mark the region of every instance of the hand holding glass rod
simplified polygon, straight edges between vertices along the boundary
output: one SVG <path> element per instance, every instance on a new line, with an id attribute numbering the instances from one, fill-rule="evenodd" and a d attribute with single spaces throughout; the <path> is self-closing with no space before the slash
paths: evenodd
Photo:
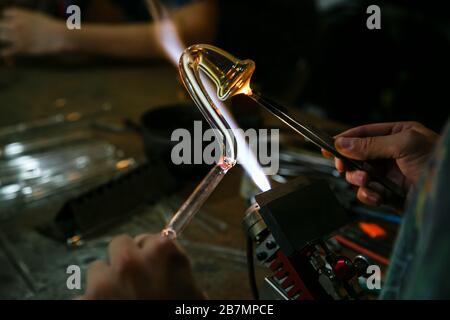
<path id="1" fill-rule="evenodd" d="M 390 180 L 381 174 L 369 163 L 364 161 L 360 161 L 348 158 L 339 153 L 334 146 L 334 138 L 310 124 L 304 120 L 300 122 L 296 120 L 287 113 L 282 106 L 281 106 L 267 98 L 255 93 L 247 95 L 274 115 L 279 119 L 305 138 L 313 143 L 317 146 L 327 151 L 336 157 L 342 160 L 347 167 L 364 171 L 368 173 L 371 178 L 371 180 L 379 183 L 394 194 L 398 198 L 396 202 L 402 203 L 406 195 L 402 189 Z"/>
<path id="2" fill-rule="evenodd" d="M 234 95 L 241 93 L 245 94 L 267 110 L 302 136 L 316 145 L 320 148 L 324 149 L 343 161 L 349 168 L 366 171 L 374 182 L 378 182 L 391 192 L 398 198 L 399 202 L 403 202 L 406 195 L 402 189 L 390 180 L 381 174 L 369 163 L 348 158 L 339 153 L 334 146 L 334 138 L 310 124 L 306 121 L 302 119 L 301 121 L 294 119 L 286 110 L 286 109 L 273 101 L 251 90 L 250 85 L 251 77 L 255 69 L 255 65 L 253 61 L 249 60 L 240 60 L 220 50 L 221 54 L 226 54 L 228 58 L 226 65 L 217 64 L 208 67 L 209 69 L 218 68 L 222 68 L 222 77 L 215 80 L 218 88 L 218 94 L 219 98 L 225 100 Z"/>
<path id="3" fill-rule="evenodd" d="M 252 60 L 240 60 L 219 49 L 215 48 L 218 52 L 227 57 L 226 64 L 222 63 L 221 59 L 211 59 L 207 65 L 209 70 L 216 70 L 212 73 L 216 75 L 214 80 L 218 89 L 217 94 L 221 100 L 225 100 L 234 95 L 242 93 L 248 96 L 275 116 L 309 141 L 310 141 L 320 148 L 324 149 L 343 161 L 349 168 L 366 171 L 374 182 L 378 182 L 391 192 L 398 198 L 399 202 L 403 200 L 406 196 L 403 190 L 390 180 L 378 172 L 374 166 L 364 161 L 360 161 L 348 158 L 339 153 L 334 146 L 334 138 L 310 124 L 303 119 L 299 121 L 289 114 L 286 109 L 273 101 L 253 91 L 250 87 L 250 81 L 256 66 Z M 222 72 L 216 71 L 221 68 Z"/>

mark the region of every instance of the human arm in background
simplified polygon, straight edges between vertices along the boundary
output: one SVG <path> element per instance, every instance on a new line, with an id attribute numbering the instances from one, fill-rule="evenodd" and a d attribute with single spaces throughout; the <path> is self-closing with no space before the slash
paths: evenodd
<path id="1" fill-rule="evenodd" d="M 335 144 L 336 149 L 343 155 L 349 158 L 359 160 L 377 161 L 376 163 L 383 166 L 387 177 L 400 186 L 407 192 L 416 183 L 426 167 L 427 162 L 439 137 L 436 133 L 417 122 L 391 122 L 365 125 L 351 129 L 340 134 L 336 137 Z M 358 170 L 351 171 L 344 165 L 342 161 L 336 158 L 335 165 L 339 172 L 345 172 L 347 182 L 358 187 L 357 196 L 360 201 L 369 205 L 378 205 L 388 202 L 388 192 L 380 185 L 370 181 L 370 178 L 366 172 Z M 327 157 L 332 158 L 331 154 L 323 150 L 322 153 Z"/>
<path id="2" fill-rule="evenodd" d="M 79 299 L 138 299 L 177 300 L 181 299 L 186 300 L 203 299 L 204 295 L 195 285 L 189 260 L 186 256 L 173 241 L 158 235 L 143 234 L 133 239 L 126 235 L 115 237 L 111 242 L 108 248 L 108 262 L 102 261 L 95 261 L 88 269 L 86 291 Z"/>
<path id="3" fill-rule="evenodd" d="M 25 55 L 39 55 L 72 52 L 103 55 L 121 58 L 161 58 L 165 56 L 156 36 L 154 23 L 105 24 L 89 23 L 82 24 L 81 30 L 68 30 L 65 22 L 41 13 L 15 8 L 5 9 L 0 25 L 0 40 L 8 44 L 0 53 L 4 56 Z M 186 44 L 201 42 L 209 42 L 213 40 L 216 32 L 217 11 L 215 0 L 201 0 L 174 10 L 172 17 L 175 25 L 179 31 L 182 39 Z"/>

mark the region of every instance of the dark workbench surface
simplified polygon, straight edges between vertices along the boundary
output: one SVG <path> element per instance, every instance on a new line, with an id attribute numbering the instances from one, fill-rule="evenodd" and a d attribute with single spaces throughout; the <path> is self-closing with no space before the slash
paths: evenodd
<path id="1" fill-rule="evenodd" d="M 37 61 L 12 68 L 0 67 L 0 127 L 64 112 L 87 112 L 109 104 L 113 108 L 108 117 L 130 117 L 136 120 L 143 111 L 184 100 L 186 96 L 173 68 L 164 64 L 91 66 L 55 66 Z M 163 225 L 162 213 L 169 216 L 186 196 L 194 184 L 178 195 L 170 195 L 154 206 L 149 206 L 133 216 L 129 221 L 87 242 L 79 248 L 71 249 L 65 245 L 46 238 L 36 231 L 35 226 L 52 218 L 57 208 L 47 207 L 39 212 L 19 214 L 11 219 L 0 223 L 0 298 L 69 298 L 79 295 L 80 291 L 69 291 L 66 287 L 66 269 L 68 265 L 77 264 L 84 270 L 92 260 L 104 257 L 106 245 L 113 234 L 126 233 L 134 235 L 144 232 L 158 232 Z M 245 209 L 245 203 L 239 195 L 241 175 L 240 169 L 234 169 L 224 180 L 204 207 L 202 214 L 208 216 L 189 226 L 182 244 L 192 257 L 195 273 L 200 285 L 211 298 L 240 299 L 251 298 L 246 272 L 243 236 L 240 225 Z M 136 134 L 125 133 L 112 138 L 113 142 L 129 154 L 138 156 L 142 154 L 142 142 Z M 223 231 L 212 229 L 207 223 L 211 219 L 225 227 Z"/>

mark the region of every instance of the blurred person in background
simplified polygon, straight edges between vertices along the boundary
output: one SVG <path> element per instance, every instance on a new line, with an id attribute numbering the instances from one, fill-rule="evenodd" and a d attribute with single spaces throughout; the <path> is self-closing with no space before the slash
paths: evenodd
<path id="1" fill-rule="evenodd" d="M 17 0 L 3 4 L 3 13 L 0 23 L 0 42 L 5 43 L 0 49 L 0 54 L 5 57 L 21 55 L 40 55 L 74 53 L 81 53 L 119 58 L 164 58 L 164 52 L 160 46 L 144 0 L 131 1 L 123 0 L 74 0 L 70 1 L 52 0 L 21 1 Z M 213 41 L 216 30 L 216 7 L 215 0 L 168 0 L 162 2 L 171 9 L 172 17 L 183 41 L 187 44 Z M 81 9 L 81 30 L 69 30 L 66 25 L 66 8 L 71 5 L 78 5 Z"/>
<path id="2" fill-rule="evenodd" d="M 368 6 L 372 4 L 369 0 L 261 0 L 257 2 L 233 0 L 167 0 L 163 3 L 172 8 L 174 21 L 186 45 L 213 42 L 237 57 L 254 59 L 256 63 L 253 85 L 259 90 L 284 102 L 320 116 L 327 117 L 352 126 L 372 122 L 395 121 L 406 118 L 419 122 L 436 131 L 441 131 L 448 114 L 449 98 L 447 94 L 445 77 L 450 73 L 450 22 L 442 5 L 434 2 L 383 0 L 376 3 L 381 9 L 381 29 L 369 30 L 366 25 Z M 77 52 L 124 58 L 158 58 L 164 55 L 158 43 L 144 0 L 131 1 L 121 0 L 18 0 L 12 1 L 0 0 L 5 8 L 0 25 L 0 54 L 5 56 L 22 55 L 35 55 Z M 82 10 L 82 29 L 69 31 L 65 25 L 65 8 L 71 4 L 78 4 Z"/>

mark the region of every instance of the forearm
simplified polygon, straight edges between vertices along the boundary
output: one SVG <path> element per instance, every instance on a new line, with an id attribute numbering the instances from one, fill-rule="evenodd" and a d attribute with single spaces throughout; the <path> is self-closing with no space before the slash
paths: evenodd
<path id="1" fill-rule="evenodd" d="M 139 24 L 125 24 L 111 25 L 89 24 L 83 25 L 81 30 L 65 30 L 65 44 L 64 51 L 81 52 L 91 54 L 109 55 L 109 56 L 125 58 L 160 58 L 164 57 L 164 51 L 161 47 L 155 31 L 155 23 L 143 23 Z M 188 45 L 199 42 L 209 42 L 213 41 L 216 33 L 217 9 L 214 0 L 207 0 L 194 3 L 195 4 L 185 6 L 175 11 L 172 17 L 174 23 L 184 44 Z"/>
<path id="2" fill-rule="evenodd" d="M 78 52 L 90 54 L 106 55 L 115 57 L 128 58 L 154 58 L 161 57 L 163 53 L 157 43 L 155 37 L 154 26 L 150 24 L 116 25 L 100 25 L 93 24 L 83 26 L 81 30 L 66 31 L 65 51 Z"/>

